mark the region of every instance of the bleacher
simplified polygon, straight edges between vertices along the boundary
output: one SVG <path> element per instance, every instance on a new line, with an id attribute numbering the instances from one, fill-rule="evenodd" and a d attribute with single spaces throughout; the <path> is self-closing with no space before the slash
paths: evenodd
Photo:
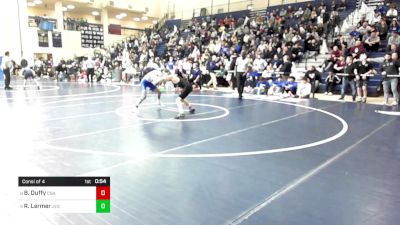
<path id="1" fill-rule="evenodd" d="M 271 6 L 265 9 L 259 10 L 245 10 L 241 11 L 217 14 L 211 16 L 212 18 L 221 19 L 225 18 L 227 16 L 233 16 L 236 20 L 247 16 L 252 19 L 257 17 L 259 15 L 264 16 L 273 11 L 279 12 L 282 9 L 286 9 L 290 6 L 296 9 L 300 7 L 304 9 L 310 2 L 312 6 L 319 6 L 323 2 L 324 2 L 328 10 L 331 8 L 330 1 L 317 0 L 315 1 L 295 3 L 285 5 Z M 382 80 L 380 74 L 377 74 L 369 79 L 368 92 L 370 96 L 377 96 L 382 93 L 381 88 L 381 84 Z M 382 51 L 375 52 L 371 52 L 368 54 L 371 61 L 375 68 L 379 73 L 380 64 L 384 55 L 384 48 L 385 50 L 387 41 L 382 43 L 381 49 Z M 360 7 L 360 0 L 354 1 L 347 0 L 347 9 L 339 12 L 340 17 L 342 22 L 353 12 Z M 186 28 L 188 25 L 190 20 L 170 20 L 165 22 L 165 27 L 171 29 L 175 26 L 179 28 Z M 157 55 L 162 56 L 163 51 L 165 54 L 165 44 L 161 43 L 157 48 Z M 372 6 L 378 5 L 378 1 L 373 0 L 369 0 L 368 4 Z M 325 91 L 325 85 L 322 81 L 319 91 L 321 92 Z M 341 85 L 336 85 L 336 93 L 340 93 Z M 327 77 L 327 72 L 322 74 L 323 81 Z M 203 16 L 201 17 L 195 17 L 198 21 L 207 16 Z M 400 0 L 393 0 L 390 2 L 394 2 L 400 4 Z M 180 35 L 184 35 L 183 31 Z M 383 1 L 379 1 L 380 3 Z"/>

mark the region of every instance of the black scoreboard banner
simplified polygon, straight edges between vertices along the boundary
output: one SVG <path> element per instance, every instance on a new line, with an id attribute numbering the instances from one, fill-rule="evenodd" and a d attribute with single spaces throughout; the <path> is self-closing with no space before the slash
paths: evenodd
<path id="1" fill-rule="evenodd" d="M 53 47 L 61 48 L 62 46 L 62 36 L 61 32 L 57 32 L 53 31 L 52 33 L 52 37 Z"/>
<path id="2" fill-rule="evenodd" d="M 96 48 L 98 47 L 103 48 L 104 46 L 104 36 L 103 25 L 89 24 L 88 25 L 80 27 L 81 31 L 81 46 L 84 48 Z"/>

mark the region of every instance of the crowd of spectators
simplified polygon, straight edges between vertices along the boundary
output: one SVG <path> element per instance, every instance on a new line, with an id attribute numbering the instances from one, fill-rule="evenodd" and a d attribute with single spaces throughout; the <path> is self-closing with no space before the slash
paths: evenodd
<path id="1" fill-rule="evenodd" d="M 147 67 L 156 67 L 186 76 L 192 83 L 200 88 L 203 86 L 216 89 L 220 86 L 230 86 L 235 89 L 240 83 L 232 71 L 237 71 L 243 78 L 242 89 L 253 93 L 261 83 L 268 84 L 267 79 L 274 81 L 279 79 L 287 83 L 296 63 L 308 56 L 307 52 L 318 52 L 324 38 L 339 25 L 340 19 L 338 11 L 345 9 L 345 1 L 337 2 L 333 1 L 329 9 L 324 2 L 314 7 L 310 2 L 303 8 L 295 8 L 290 6 L 286 9 L 270 12 L 265 16 L 258 15 L 253 20 L 247 17 L 237 18 L 230 16 L 218 20 L 212 17 L 194 18 L 190 21 L 189 26 L 182 28 L 164 28 L 150 34 L 143 33 L 120 43 L 99 51 L 99 53 L 85 59 L 62 60 L 58 65 L 54 65 L 56 77 L 63 80 L 92 80 L 93 69 L 98 81 L 105 80 L 123 81 L 128 82 L 135 75 L 139 75 Z M 36 66 L 37 70 L 43 70 L 40 66 Z M 280 87 L 281 95 L 284 88 Z M 37 65 L 42 65 L 38 61 Z M 308 78 L 308 82 L 313 80 Z"/>
<path id="2" fill-rule="evenodd" d="M 385 62 L 393 62 L 396 66 L 399 52 L 400 36 L 399 38 L 400 27 L 398 22 L 397 5 L 388 1 L 386 1 L 374 10 L 374 15 L 369 17 L 362 15 L 360 19 L 347 35 L 340 35 L 333 43 L 329 56 L 322 66 L 323 71 L 328 71 L 330 76 L 328 76 L 325 94 L 330 94 L 333 90 L 333 86 L 341 82 L 342 86 L 340 99 L 343 99 L 349 85 L 352 90 L 352 99 L 355 100 L 366 102 L 369 79 L 378 73 L 379 69 L 373 65 L 373 61 L 367 58 L 373 53 L 385 52 L 391 57 L 386 57 Z M 385 104 L 388 104 L 388 97 L 390 90 L 390 84 L 385 84 L 389 81 L 392 82 L 391 88 L 395 98 L 392 104 L 397 105 L 398 101 L 397 78 L 387 78 L 382 75 L 383 84 L 385 95 Z M 394 75 L 399 74 L 398 68 L 393 68 L 389 71 Z M 340 80 L 336 74 L 343 74 Z"/>
<path id="3" fill-rule="evenodd" d="M 342 0 L 340 2 L 332 1 L 330 8 L 322 2 L 317 7 L 308 2 L 305 8 L 296 8 L 289 6 L 285 9 L 270 12 L 265 16 L 257 15 L 253 20 L 247 17 L 237 18 L 230 16 L 219 19 L 211 17 L 193 18 L 187 27 L 179 28 L 163 28 L 159 30 L 134 36 L 127 40 L 99 51 L 92 57 L 61 61 L 55 68 L 55 76 L 62 80 L 101 81 L 117 81 L 128 82 L 135 76 L 140 76 L 147 67 L 155 67 L 185 76 L 197 87 L 215 88 L 222 86 L 239 87 L 239 92 L 274 94 L 295 96 L 298 85 L 294 85 L 295 80 L 292 73 L 295 65 L 305 57 L 309 57 L 311 53 L 318 52 L 324 40 L 340 23 L 339 11 L 346 9 L 346 1 Z M 400 26 L 397 20 L 397 10 L 395 4 L 385 4 L 377 9 L 373 19 L 368 21 L 364 16 L 347 35 L 339 35 L 330 46 L 330 55 L 322 67 L 322 72 L 329 71 L 329 77 L 323 77 L 319 69 L 314 66 L 310 66 L 305 74 L 305 79 L 311 86 L 311 92 L 315 92 L 318 88 L 320 83 L 327 83 L 325 94 L 332 94 L 336 85 L 346 79 L 352 81 L 350 77 L 339 78 L 334 74 L 343 73 L 346 68 L 346 57 L 351 56 L 352 63 L 358 63 L 362 54 L 380 50 L 383 41 L 387 41 L 387 53 L 398 53 L 400 38 L 398 34 Z M 360 83 L 361 93 L 356 94 L 363 100 L 367 98 L 363 86 L 369 82 L 353 82 Z M 343 89 L 348 85 L 342 85 Z M 46 71 L 38 67 L 42 71 Z"/>

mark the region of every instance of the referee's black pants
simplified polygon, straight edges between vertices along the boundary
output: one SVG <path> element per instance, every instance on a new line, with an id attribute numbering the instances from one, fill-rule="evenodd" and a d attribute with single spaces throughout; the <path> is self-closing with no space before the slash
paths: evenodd
<path id="1" fill-rule="evenodd" d="M 3 72 L 5 76 L 5 88 L 9 88 L 11 79 L 10 73 L 10 69 L 4 69 Z"/>
<path id="2" fill-rule="evenodd" d="M 95 74 L 94 68 L 88 68 L 87 71 L 87 81 L 89 82 L 93 82 L 93 78 Z"/>
<path id="3" fill-rule="evenodd" d="M 243 90 L 244 92 L 244 87 L 246 79 L 246 76 L 243 75 L 246 73 L 242 72 L 237 72 L 236 75 L 236 83 L 239 96 L 239 98 L 242 98 Z"/>

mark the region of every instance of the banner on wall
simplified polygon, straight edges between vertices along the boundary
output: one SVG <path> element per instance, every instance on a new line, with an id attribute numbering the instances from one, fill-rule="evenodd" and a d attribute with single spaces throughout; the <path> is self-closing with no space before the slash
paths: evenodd
<path id="1" fill-rule="evenodd" d="M 49 41 L 48 32 L 46 31 L 39 30 L 37 31 L 38 33 L 38 42 L 39 40 L 38 46 L 41 47 L 49 47 Z"/>
<path id="2" fill-rule="evenodd" d="M 110 24 L 108 28 L 108 30 L 109 34 L 120 35 L 122 34 L 122 30 L 121 25 L 111 24 Z"/>
<path id="3" fill-rule="evenodd" d="M 61 32 L 52 32 L 52 35 L 53 47 L 61 48 L 62 46 L 62 36 Z"/>
<path id="4" fill-rule="evenodd" d="M 80 27 L 81 31 L 81 46 L 84 48 L 96 48 L 98 47 L 103 48 L 104 46 L 104 36 L 103 25 L 89 24 L 88 25 Z"/>

